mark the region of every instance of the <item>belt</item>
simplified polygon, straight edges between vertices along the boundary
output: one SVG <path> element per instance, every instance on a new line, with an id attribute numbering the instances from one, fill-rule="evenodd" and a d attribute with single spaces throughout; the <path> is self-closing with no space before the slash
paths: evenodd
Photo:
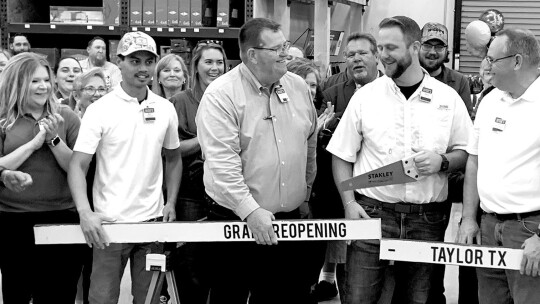
<path id="1" fill-rule="evenodd" d="M 359 203 L 374 207 L 378 207 L 384 210 L 387 210 L 399 213 L 413 214 L 417 213 L 418 214 L 431 211 L 442 211 L 449 207 L 445 200 L 445 202 L 435 202 L 424 204 L 416 204 L 400 202 L 398 203 L 389 203 L 380 201 L 355 192 L 355 197 Z"/>
<path id="2" fill-rule="evenodd" d="M 534 211 L 523 213 L 500 214 L 494 213 L 488 213 L 484 211 L 484 213 L 490 215 L 494 216 L 500 221 L 514 220 L 518 220 L 518 221 L 528 217 L 540 215 L 540 210 L 536 211 Z"/>

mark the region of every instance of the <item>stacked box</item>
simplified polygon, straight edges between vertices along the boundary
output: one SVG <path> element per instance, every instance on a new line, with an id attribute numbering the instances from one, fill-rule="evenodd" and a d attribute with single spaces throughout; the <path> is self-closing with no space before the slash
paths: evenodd
<path id="1" fill-rule="evenodd" d="M 86 59 L 88 57 L 86 49 L 78 49 L 62 48 L 60 54 L 60 58 L 65 57 L 72 57 L 78 60 L 79 61 Z"/>
<path id="2" fill-rule="evenodd" d="M 230 16 L 229 15 L 230 0 L 218 0 L 217 11 L 216 22 L 217 20 L 216 26 L 219 27 L 228 27 L 230 26 L 229 21 Z"/>
<path id="3" fill-rule="evenodd" d="M 130 25 L 133 26 L 141 26 L 142 24 L 143 16 L 142 18 L 143 4 L 143 0 L 130 0 Z"/>
<path id="4" fill-rule="evenodd" d="M 143 0 L 143 25 L 146 26 L 154 26 L 155 24 L 155 20 L 156 0 Z"/>
<path id="5" fill-rule="evenodd" d="M 178 0 L 179 2 L 179 20 L 178 25 L 182 27 L 190 27 L 191 25 L 191 0 Z"/>
<path id="6" fill-rule="evenodd" d="M 168 25 L 171 26 L 177 26 L 179 22 L 179 1 L 183 1 L 181 0 L 168 0 L 168 6 L 167 10 L 168 18 Z"/>
<path id="7" fill-rule="evenodd" d="M 155 25 L 160 27 L 167 26 L 168 24 L 168 10 L 167 12 L 168 5 L 168 1 L 166 0 L 156 0 L 155 19 Z"/>
<path id="8" fill-rule="evenodd" d="M 104 21 L 104 25 L 114 25 L 118 26 L 119 24 L 120 2 L 120 0 L 103 0 L 103 9 Z"/>
<path id="9" fill-rule="evenodd" d="M 201 27 L 202 25 L 202 11 L 201 13 L 202 5 L 202 0 L 191 0 L 191 9 L 190 7 L 191 15 L 191 22 L 190 22 L 192 27 Z"/>

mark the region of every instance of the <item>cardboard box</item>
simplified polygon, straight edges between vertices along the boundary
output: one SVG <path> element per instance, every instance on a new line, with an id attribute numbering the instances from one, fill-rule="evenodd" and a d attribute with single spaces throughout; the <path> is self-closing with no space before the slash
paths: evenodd
<path id="1" fill-rule="evenodd" d="M 217 4 L 217 0 L 202 0 L 202 7 L 201 11 L 202 15 L 202 26 L 205 27 L 216 27 L 216 20 Z"/>
<path id="2" fill-rule="evenodd" d="M 103 9 L 104 21 L 104 25 L 114 25 L 118 26 L 119 24 L 120 2 L 120 0 L 103 0 Z"/>
<path id="3" fill-rule="evenodd" d="M 57 24 L 89 24 L 100 25 L 104 24 L 103 7 L 88 7 L 66 6 L 50 6 L 50 23 Z"/>
<path id="4" fill-rule="evenodd" d="M 179 13 L 179 7 L 178 5 L 180 0 L 168 0 L 167 15 L 168 21 L 168 25 L 171 26 L 176 26 L 178 25 Z"/>
<path id="5" fill-rule="evenodd" d="M 142 24 L 142 18 L 143 4 L 143 0 L 130 0 L 130 25 L 133 26 L 141 26 Z"/>
<path id="6" fill-rule="evenodd" d="M 155 25 L 161 27 L 167 26 L 168 24 L 168 10 L 167 12 L 168 5 L 168 1 L 166 0 L 156 0 L 155 19 Z"/>
<path id="7" fill-rule="evenodd" d="M 109 53 L 109 58 L 111 63 L 117 64 L 117 59 L 118 59 L 117 55 L 117 51 L 119 42 L 119 40 L 109 40 L 109 49 L 108 47 Z"/>
<path id="8" fill-rule="evenodd" d="M 155 16 L 156 4 L 156 0 L 143 0 L 143 25 L 146 26 L 154 26 L 155 24 Z"/>
<path id="9" fill-rule="evenodd" d="M 202 5 L 202 0 L 191 0 L 191 9 L 190 7 L 191 15 L 191 27 L 202 27 L 202 11 L 201 13 Z"/>
<path id="10" fill-rule="evenodd" d="M 88 56 L 86 49 L 74 49 L 62 48 L 60 54 L 60 58 L 65 57 L 72 57 L 78 60 L 79 61 L 86 59 Z"/>
<path id="11" fill-rule="evenodd" d="M 219 27 L 228 27 L 230 26 L 229 22 L 230 14 L 229 16 L 230 10 L 230 0 L 218 0 L 217 9 L 217 13 L 216 22 L 217 20 L 216 26 Z"/>
<path id="12" fill-rule="evenodd" d="M 178 8 L 179 16 L 178 15 L 179 20 L 178 25 L 182 27 L 190 27 L 191 25 L 191 0 L 177 0 L 179 5 L 179 10 Z"/>
<path id="13" fill-rule="evenodd" d="M 51 68 L 54 68 L 60 57 L 60 54 L 59 49 L 55 48 L 32 48 L 32 52 L 37 54 L 45 58 L 48 62 Z"/>

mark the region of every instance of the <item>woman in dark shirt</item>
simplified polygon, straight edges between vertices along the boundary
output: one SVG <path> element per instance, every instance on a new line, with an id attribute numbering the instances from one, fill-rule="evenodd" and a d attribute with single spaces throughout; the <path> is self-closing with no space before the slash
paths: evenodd
<path id="1" fill-rule="evenodd" d="M 198 106 L 204 92 L 209 84 L 224 73 L 226 65 L 225 51 L 217 41 L 200 41 L 194 49 L 191 65 L 191 87 L 185 91 L 181 92 L 170 99 L 177 111 L 179 126 L 178 130 L 181 142 L 180 149 L 182 154 L 184 167 L 181 185 L 176 206 L 177 219 L 181 221 L 193 221 L 203 219 L 206 215 L 206 203 L 204 198 L 205 194 L 203 182 L 203 161 L 199 143 L 197 139 L 197 131 L 195 121 Z M 203 245 L 195 243 L 186 243 L 176 252 L 178 264 L 175 268 L 175 272 L 179 288 L 180 299 L 182 303 L 205 303 L 208 296 L 208 288 L 205 282 L 204 272 L 205 254 Z"/>
<path id="2" fill-rule="evenodd" d="M 78 216 L 68 186 L 66 172 L 79 129 L 80 121 L 76 114 L 66 106 L 57 104 L 53 97 L 54 76 L 46 60 L 33 53 L 22 53 L 12 58 L 4 70 L 0 79 L 0 162 L 2 166 L 9 170 L 19 170 L 32 176 L 33 184 L 21 192 L 17 193 L 0 186 L 0 242 L 2 246 L 0 253 L 0 269 L 2 273 L 4 303 L 28 303 L 32 298 L 34 304 L 47 303 L 74 303 L 77 283 L 81 270 L 81 258 L 85 245 L 34 245 L 33 226 L 37 224 L 64 223 L 79 223 Z"/>

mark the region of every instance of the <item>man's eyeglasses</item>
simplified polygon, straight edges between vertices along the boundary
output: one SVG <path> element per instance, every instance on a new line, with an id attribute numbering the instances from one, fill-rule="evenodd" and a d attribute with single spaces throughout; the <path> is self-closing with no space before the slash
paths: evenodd
<path id="1" fill-rule="evenodd" d="M 253 49 L 266 50 L 272 51 L 276 52 L 276 56 L 277 55 L 287 52 L 290 49 L 291 43 L 290 41 L 286 41 L 283 45 L 273 48 L 257 47 L 252 47 Z"/>
<path id="2" fill-rule="evenodd" d="M 422 44 L 421 47 L 422 50 L 428 52 L 432 50 L 433 49 L 435 49 L 436 52 L 440 52 L 444 51 L 447 47 L 447 45 L 436 45 L 426 44 Z"/>
<path id="3" fill-rule="evenodd" d="M 510 55 L 502 57 L 495 59 L 489 56 L 487 56 L 483 59 L 490 65 L 492 65 L 494 63 L 504 59 L 511 58 L 517 55 L 518 54 L 512 54 L 514 55 Z"/>
<path id="4" fill-rule="evenodd" d="M 97 92 L 101 95 L 103 95 L 107 93 L 107 89 L 103 87 L 95 88 L 90 86 L 88 87 L 84 87 L 82 90 L 89 95 L 93 96 Z"/>

